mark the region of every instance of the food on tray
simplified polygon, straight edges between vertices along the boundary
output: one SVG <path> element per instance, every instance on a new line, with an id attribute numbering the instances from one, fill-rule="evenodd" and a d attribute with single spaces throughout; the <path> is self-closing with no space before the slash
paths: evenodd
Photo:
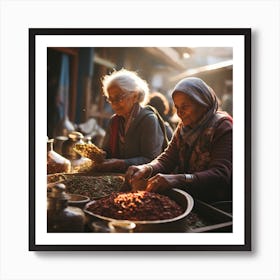
<path id="1" fill-rule="evenodd" d="M 72 175 L 65 174 L 64 177 L 67 179 L 63 182 L 66 186 L 66 192 L 68 193 L 84 195 L 90 197 L 91 200 L 96 199 L 107 196 L 116 191 L 116 192 L 120 191 L 124 184 L 125 180 L 123 176 L 117 175 L 94 176 Z"/>
<path id="2" fill-rule="evenodd" d="M 53 173 L 55 174 L 51 174 L 47 175 L 47 181 L 48 185 L 50 183 L 59 183 L 65 180 L 66 178 L 65 174 L 61 173 Z"/>
<path id="3" fill-rule="evenodd" d="M 84 173 L 91 172 L 91 171 L 95 165 L 95 162 L 87 158 L 83 157 L 79 159 L 77 159 L 72 161 L 72 168 L 71 173 Z"/>
<path id="4" fill-rule="evenodd" d="M 206 222 L 203 218 L 199 217 L 197 213 L 190 212 L 186 220 L 186 225 L 187 223 L 188 228 L 194 229 L 208 226 L 210 224 Z"/>
<path id="5" fill-rule="evenodd" d="M 53 151 L 52 151 L 47 154 L 47 174 L 61 173 L 66 172 L 64 173 L 70 172 L 71 166 L 71 165 L 70 161 L 58 154 Z"/>
<path id="6" fill-rule="evenodd" d="M 95 144 L 91 143 L 77 143 L 73 148 L 74 150 L 82 156 L 90 159 L 96 163 L 100 163 L 103 162 L 106 156 L 106 152 L 96 146 Z"/>
<path id="7" fill-rule="evenodd" d="M 171 219 L 183 214 L 183 209 L 174 201 L 167 196 L 160 194 L 151 192 L 143 191 L 137 191 L 135 192 L 126 192 L 112 193 L 109 197 L 103 198 L 90 205 L 87 210 L 92 213 L 110 218 L 122 220 L 141 221 L 147 221 L 158 220 Z"/>

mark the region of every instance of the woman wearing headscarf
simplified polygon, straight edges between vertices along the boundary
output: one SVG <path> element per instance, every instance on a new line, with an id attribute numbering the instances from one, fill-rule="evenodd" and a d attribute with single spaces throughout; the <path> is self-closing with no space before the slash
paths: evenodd
<path id="1" fill-rule="evenodd" d="M 166 150 L 155 159 L 148 164 L 137 166 L 131 166 L 126 173 L 126 177 L 133 187 L 140 179 L 148 179 L 146 191 L 162 191 L 174 187 L 178 187 L 184 189 L 196 198 L 206 201 L 219 201 L 232 199 L 232 118 L 225 112 L 218 112 L 218 102 L 215 92 L 201 79 L 194 77 L 190 77 L 182 80 L 177 84 L 172 92 L 172 98 L 180 121 L 174 133 L 173 137 Z"/>
<path id="2" fill-rule="evenodd" d="M 103 77 L 102 82 L 104 95 L 112 107 L 115 113 L 110 120 L 104 140 L 102 148 L 106 151 L 107 157 L 103 163 L 95 167 L 96 171 L 117 172 L 125 172 L 129 166 L 143 164 L 149 162 L 161 153 L 167 145 L 167 138 L 165 129 L 163 124 L 160 120 L 160 116 L 157 116 L 155 112 L 149 108 L 142 106 L 149 91 L 147 82 L 141 78 L 136 72 L 121 69 Z"/>

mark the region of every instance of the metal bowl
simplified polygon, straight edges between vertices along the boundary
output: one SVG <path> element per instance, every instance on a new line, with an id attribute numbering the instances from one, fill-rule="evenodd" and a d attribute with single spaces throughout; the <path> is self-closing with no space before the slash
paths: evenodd
<path id="1" fill-rule="evenodd" d="M 69 197 L 68 201 L 68 205 L 71 206 L 77 207 L 83 209 L 88 202 L 90 202 L 90 198 L 86 196 L 83 195 L 67 193 L 67 194 Z"/>
<path id="2" fill-rule="evenodd" d="M 185 232 L 186 228 L 186 218 L 191 211 L 193 207 L 194 203 L 193 198 L 187 193 L 181 190 L 177 189 L 172 189 L 164 193 L 164 194 L 176 202 L 183 208 L 184 212 L 180 215 L 174 218 L 170 219 L 161 220 L 145 221 L 136 221 L 118 220 L 92 213 L 87 209 L 96 201 L 91 201 L 85 206 L 84 211 L 86 214 L 88 222 L 91 228 L 91 224 L 97 222 L 103 222 L 105 227 L 111 222 L 115 223 L 126 222 L 130 222 L 135 224 L 136 226 L 132 232 Z"/>

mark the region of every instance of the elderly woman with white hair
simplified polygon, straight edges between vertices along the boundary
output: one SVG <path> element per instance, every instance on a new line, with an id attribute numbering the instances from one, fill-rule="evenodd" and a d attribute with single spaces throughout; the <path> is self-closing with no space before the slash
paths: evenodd
<path id="1" fill-rule="evenodd" d="M 173 101 L 177 111 L 178 116 L 181 120 L 174 133 L 173 137 L 166 150 L 154 160 L 147 164 L 136 166 L 131 166 L 127 171 L 126 176 L 131 185 L 137 186 L 136 182 L 142 179 L 148 179 L 146 191 L 162 191 L 174 187 L 178 187 L 184 189 L 198 199 L 211 202 L 228 200 L 232 200 L 232 117 L 225 112 L 218 111 L 218 104 L 215 92 L 201 79 L 194 77 L 182 79 L 173 90 L 172 95 Z"/>
<path id="2" fill-rule="evenodd" d="M 101 164 L 95 167 L 95 170 L 109 172 L 125 172 L 129 166 L 143 164 L 149 162 L 161 153 L 167 145 L 166 131 L 155 112 L 149 108 L 143 106 L 146 97 L 149 93 L 149 88 L 147 82 L 141 78 L 136 72 L 121 69 L 103 77 L 102 82 L 104 95 L 112 107 L 115 113 L 111 118 L 108 126 L 102 147 L 106 152 L 107 156 L 106 160 Z"/>

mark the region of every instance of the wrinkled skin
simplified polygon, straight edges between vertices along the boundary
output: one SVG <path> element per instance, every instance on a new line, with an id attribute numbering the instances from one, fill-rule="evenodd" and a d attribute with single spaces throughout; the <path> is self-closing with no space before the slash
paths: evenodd
<path id="1" fill-rule="evenodd" d="M 182 181 L 183 184 L 184 182 L 184 175 L 180 174 L 163 174 L 159 173 L 149 179 L 147 184 L 146 191 L 159 192 L 164 191 L 171 188 L 180 186 Z"/>
<path id="2" fill-rule="evenodd" d="M 112 108 L 117 115 L 122 116 L 126 119 L 128 118 L 134 104 L 138 102 L 137 99 L 137 95 L 135 92 L 125 93 L 122 91 L 120 87 L 116 85 L 112 85 L 108 90 L 109 98 L 111 100 L 119 100 L 121 101 L 111 103 Z M 121 99 L 119 98 L 124 97 L 126 98 Z"/>
<path id="3" fill-rule="evenodd" d="M 147 179 L 146 188 L 147 191 L 160 192 L 174 187 L 178 187 L 185 184 L 185 178 L 184 174 L 163 174 L 159 173 L 152 177 L 148 178 L 150 174 L 151 170 L 149 165 L 142 165 L 138 166 L 133 166 L 129 167 L 126 173 L 126 179 L 131 185 L 133 189 L 137 189 L 138 183 L 140 180 Z M 207 110 L 207 109 L 202 106 L 193 100 L 184 93 L 179 91 L 174 93 L 173 98 L 174 104 L 177 111 L 178 116 L 181 120 L 185 126 L 193 127 L 203 116 Z"/>
<path id="4" fill-rule="evenodd" d="M 117 115 L 122 116 L 126 119 L 128 118 L 133 107 L 136 102 L 137 104 L 137 94 L 134 92 L 124 93 L 120 87 L 116 85 L 112 85 L 108 90 L 109 98 L 111 101 L 111 105 L 113 109 Z M 120 159 L 113 158 L 111 159 L 107 159 L 103 162 L 97 165 L 93 168 L 94 171 L 103 172 L 125 172 L 127 168 L 124 160 Z"/>
<path id="5" fill-rule="evenodd" d="M 164 191 L 168 189 L 170 189 L 174 187 L 177 187 L 185 183 L 185 176 L 182 174 L 163 174 L 159 173 L 154 176 L 150 178 L 146 181 L 146 186 L 145 190 L 147 191 L 158 192 Z M 149 175 L 151 170 L 149 166 L 147 165 L 140 165 L 138 166 L 130 166 L 127 171 L 126 174 L 126 178 L 127 182 L 129 182 L 132 187 L 133 190 L 136 190 L 140 188 L 141 184 L 139 184 L 139 182 L 143 182 Z"/>
<path id="6" fill-rule="evenodd" d="M 178 91 L 174 93 L 173 98 L 175 109 L 176 107 L 178 117 L 182 120 L 184 126 L 188 126 L 188 125 L 192 127 L 196 125 L 196 124 L 203 116 L 207 110 L 208 109 L 202 106 L 198 103 L 193 100 L 184 93 Z"/>

